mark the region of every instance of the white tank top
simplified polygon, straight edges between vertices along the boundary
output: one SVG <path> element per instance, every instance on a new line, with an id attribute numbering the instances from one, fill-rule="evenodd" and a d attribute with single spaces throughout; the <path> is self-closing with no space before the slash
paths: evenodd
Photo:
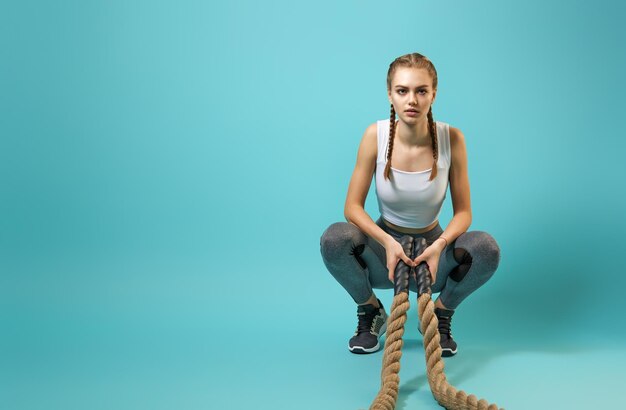
<path id="1" fill-rule="evenodd" d="M 377 131 L 378 151 L 375 174 L 376 191 L 380 213 L 384 219 L 398 226 L 410 228 L 423 228 L 428 226 L 438 219 L 447 192 L 450 163 L 451 165 L 449 124 L 436 121 L 438 144 L 437 176 L 434 180 L 429 181 L 431 169 L 414 172 L 409 172 L 396 169 L 392 166 L 390 172 L 391 179 L 385 181 L 384 176 L 388 144 L 390 119 L 377 121 Z"/>

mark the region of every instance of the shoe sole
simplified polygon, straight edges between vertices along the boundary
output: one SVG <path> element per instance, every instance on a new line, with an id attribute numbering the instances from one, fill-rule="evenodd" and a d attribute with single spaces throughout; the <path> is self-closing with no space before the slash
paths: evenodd
<path id="1" fill-rule="evenodd" d="M 442 349 L 442 357 L 451 357 L 455 355 L 457 353 L 458 349 L 458 348 L 453 350 L 448 348 L 444 348 L 446 349 Z"/>
<path id="2" fill-rule="evenodd" d="M 381 328 L 380 333 L 378 337 L 377 343 L 374 347 L 370 348 L 365 348 L 361 346 L 357 346 L 349 347 L 350 352 L 357 354 L 366 354 L 373 353 L 379 350 L 380 348 L 380 344 L 379 342 L 382 335 L 386 333 L 387 323 L 385 322 Z"/>

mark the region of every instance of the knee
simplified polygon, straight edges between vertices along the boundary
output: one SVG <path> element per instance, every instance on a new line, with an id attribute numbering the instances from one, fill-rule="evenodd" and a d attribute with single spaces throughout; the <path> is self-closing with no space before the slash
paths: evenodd
<path id="1" fill-rule="evenodd" d="M 489 270 L 495 272 L 499 264 L 500 260 L 500 247 L 496 241 L 489 233 L 480 231 L 478 237 L 478 246 L 477 253 L 484 262 L 485 264 L 489 266 Z"/>
<path id="2" fill-rule="evenodd" d="M 365 235 L 353 224 L 345 222 L 337 222 L 330 225 L 323 233 L 320 239 L 320 249 L 322 254 L 325 258 L 332 259 L 338 255 L 343 254 L 346 250 L 353 251 L 364 244 L 366 239 Z"/>
<path id="3" fill-rule="evenodd" d="M 459 238 L 455 246 L 455 257 L 457 256 L 456 252 L 458 249 L 462 249 L 468 253 L 466 257 L 470 259 L 474 264 L 479 261 L 488 271 L 495 272 L 500 262 L 500 248 L 496 240 L 489 233 L 481 231 L 472 231 L 465 233 L 463 238 Z"/>

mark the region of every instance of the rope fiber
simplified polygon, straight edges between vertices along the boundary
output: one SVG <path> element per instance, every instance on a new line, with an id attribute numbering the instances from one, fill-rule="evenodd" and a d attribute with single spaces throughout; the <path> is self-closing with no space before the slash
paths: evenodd
<path id="1" fill-rule="evenodd" d="M 372 410 L 394 410 L 397 399 L 399 388 L 399 381 L 400 361 L 402 354 L 404 328 L 407 317 L 407 312 L 410 306 L 408 299 L 408 290 L 409 274 L 415 277 L 418 289 L 418 315 L 423 337 L 427 375 L 431 391 L 435 399 L 440 405 L 449 410 L 500 410 L 496 404 L 491 404 L 485 399 L 479 399 L 473 394 L 469 395 L 462 390 L 458 390 L 448 382 L 444 372 L 444 362 L 441 355 L 440 337 L 438 329 L 438 319 L 434 312 L 434 304 L 431 297 L 431 278 L 427 265 L 423 261 L 417 268 L 411 268 L 401 260 L 397 264 L 394 274 L 394 296 L 387 327 L 387 334 L 385 342 L 381 375 L 381 387 L 370 408 Z M 402 237 L 400 241 L 406 254 L 410 257 L 414 258 L 421 254 L 427 246 L 425 238 L 415 239 L 407 235 Z"/>

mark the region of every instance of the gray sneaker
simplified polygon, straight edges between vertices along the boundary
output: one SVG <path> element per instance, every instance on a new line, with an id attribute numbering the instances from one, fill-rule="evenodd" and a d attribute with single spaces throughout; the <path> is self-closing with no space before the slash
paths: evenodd
<path id="1" fill-rule="evenodd" d="M 353 353 L 363 354 L 377 352 L 380 348 L 379 338 L 385 333 L 387 325 L 387 315 L 380 300 L 378 298 L 379 308 L 371 304 L 365 305 L 359 305 L 357 309 L 358 325 L 353 337 L 349 340 L 349 350 Z"/>

